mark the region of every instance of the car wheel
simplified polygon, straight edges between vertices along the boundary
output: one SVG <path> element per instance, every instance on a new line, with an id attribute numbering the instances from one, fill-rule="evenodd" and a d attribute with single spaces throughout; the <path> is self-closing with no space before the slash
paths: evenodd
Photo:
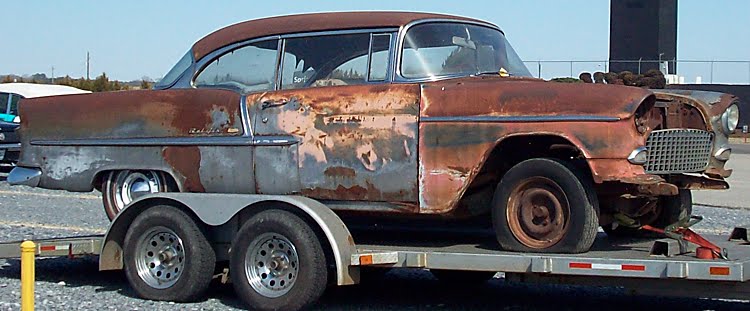
<path id="1" fill-rule="evenodd" d="M 492 209 L 493 225 L 499 243 L 503 249 L 513 251 L 547 253 L 581 253 L 589 250 L 596 236 L 598 227 L 598 202 L 593 192 L 591 182 L 580 169 L 558 159 L 539 158 L 524 161 L 512 167 L 502 178 L 495 192 Z"/>
<path id="2" fill-rule="evenodd" d="M 292 213 L 280 210 L 266 210 L 252 217 L 244 224 L 232 242 L 230 258 L 230 273 L 236 293 L 251 309 L 264 310 L 296 310 L 304 308 L 317 301 L 326 288 L 328 273 L 323 249 L 314 231 L 304 220 Z"/>
<path id="3" fill-rule="evenodd" d="M 215 265 L 215 254 L 199 225 L 186 213 L 172 206 L 161 205 L 149 208 L 136 217 L 127 231 L 124 246 L 125 272 L 130 284 L 140 297 L 151 300 L 176 301 L 193 301 L 201 298 L 211 282 Z"/>
<path id="4" fill-rule="evenodd" d="M 168 187 L 167 180 L 163 172 L 132 170 L 124 170 L 120 171 L 113 171 L 108 174 L 104 180 L 101 188 L 104 208 L 108 218 L 112 221 L 121 210 L 130 203 L 141 196 L 151 193 L 164 192 L 168 191 Z"/>
<path id="5" fill-rule="evenodd" d="M 690 190 L 684 189 L 680 189 L 678 194 L 674 196 L 666 196 L 660 197 L 657 206 L 652 215 L 645 217 L 652 220 L 643 222 L 640 225 L 650 225 L 656 228 L 663 229 L 667 226 L 676 223 L 681 220 L 689 218 L 692 214 L 692 194 Z M 663 236 L 654 232 L 623 226 L 617 226 L 613 224 L 602 225 L 603 230 L 611 237 L 623 237 L 646 238 Z"/>

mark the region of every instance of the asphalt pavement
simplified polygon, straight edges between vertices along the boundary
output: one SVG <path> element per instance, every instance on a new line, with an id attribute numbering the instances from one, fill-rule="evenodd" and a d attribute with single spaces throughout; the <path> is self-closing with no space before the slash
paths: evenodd
<path id="1" fill-rule="evenodd" d="M 484 283 L 447 283 L 436 280 L 428 271 L 416 269 L 393 270 L 380 277 L 365 280 L 359 285 L 329 288 L 315 309 L 320 310 L 381 310 L 404 309 L 481 310 L 615 310 L 652 309 L 675 310 L 733 310 L 750 309 L 750 302 L 744 301 L 634 296 L 618 288 L 551 285 L 537 285 L 509 282 L 499 277 Z M 141 300 L 131 291 L 123 272 L 98 272 L 96 259 L 38 259 L 36 266 L 36 305 L 38 310 L 237 310 L 243 307 L 230 285 L 214 284 L 206 298 L 198 302 L 181 304 Z M 7 185 L 0 175 L 0 241 L 79 235 L 100 234 L 106 229 L 108 222 L 102 208 L 99 193 L 73 193 Z M 703 215 L 706 219 L 694 229 L 702 233 L 727 234 L 735 224 L 750 223 L 750 210 L 695 206 L 695 214 Z M 0 310 L 18 310 L 20 306 L 20 262 L 16 260 L 0 260 Z M 738 192 L 727 192 L 727 200 L 740 202 L 735 205 L 742 205 L 750 201 L 737 198 Z M 750 160 L 750 155 L 736 163 Z"/>

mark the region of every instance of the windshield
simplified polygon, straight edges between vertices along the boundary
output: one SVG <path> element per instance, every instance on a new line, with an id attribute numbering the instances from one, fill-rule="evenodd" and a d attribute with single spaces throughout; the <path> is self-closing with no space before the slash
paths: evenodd
<path id="1" fill-rule="evenodd" d="M 456 76 L 486 73 L 498 73 L 503 70 L 512 76 L 532 76 L 528 70 L 500 31 L 495 29 L 476 25 L 457 23 L 425 23 L 410 28 L 405 36 L 402 50 L 401 75 L 410 79 L 435 78 L 443 76 Z"/>
<path id="2" fill-rule="evenodd" d="M 192 63 L 192 51 L 188 51 L 174 66 L 163 78 L 154 85 L 154 89 L 163 89 L 168 87 L 175 83 L 178 78 L 182 75 L 184 71 L 188 69 Z"/>

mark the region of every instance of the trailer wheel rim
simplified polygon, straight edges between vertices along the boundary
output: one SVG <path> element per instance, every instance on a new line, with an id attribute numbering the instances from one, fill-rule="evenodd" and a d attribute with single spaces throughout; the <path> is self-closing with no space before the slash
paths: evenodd
<path id="1" fill-rule="evenodd" d="M 186 256 L 184 246 L 182 241 L 176 233 L 170 229 L 162 226 L 158 226 L 151 229 L 141 235 L 138 240 L 135 259 L 136 261 L 136 268 L 139 276 L 148 286 L 158 289 L 164 289 L 173 286 L 179 279 L 185 267 Z"/>
<path id="2" fill-rule="evenodd" d="M 570 207 L 565 193 L 559 185 L 550 179 L 542 177 L 532 177 L 524 180 L 517 185 L 511 193 L 507 207 L 507 219 L 511 232 L 517 240 L 527 247 L 538 249 L 548 248 L 559 242 L 567 233 L 570 216 Z"/>
<path id="3" fill-rule="evenodd" d="M 297 250 L 293 243 L 285 236 L 277 233 L 265 233 L 255 238 L 250 244 L 245 255 L 245 274 L 248 282 L 257 293 L 268 298 L 274 298 L 282 296 L 291 290 L 297 280 L 299 271 L 299 260 Z"/>
<path id="4" fill-rule="evenodd" d="M 118 213 L 126 206 L 139 197 L 147 194 L 160 192 L 162 188 L 162 181 L 158 173 L 151 171 L 139 172 L 141 171 L 120 171 L 115 178 L 115 191 L 114 195 L 115 203 L 115 207 Z"/>

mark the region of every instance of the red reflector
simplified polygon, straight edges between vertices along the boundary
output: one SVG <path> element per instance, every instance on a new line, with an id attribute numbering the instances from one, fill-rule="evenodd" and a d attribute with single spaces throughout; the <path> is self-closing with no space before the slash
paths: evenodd
<path id="1" fill-rule="evenodd" d="M 710 267 L 709 271 L 711 275 L 721 275 L 725 276 L 730 275 L 730 269 L 727 267 Z"/>
<path id="2" fill-rule="evenodd" d="M 45 246 L 40 246 L 40 251 L 55 251 L 56 247 L 53 245 L 49 245 Z"/>
<path id="3" fill-rule="evenodd" d="M 590 269 L 592 268 L 592 264 L 590 263 L 582 263 L 572 262 L 570 263 L 569 264 L 569 268 L 574 269 Z"/>
<path id="4" fill-rule="evenodd" d="M 645 269 L 646 267 L 642 265 L 622 265 L 622 270 L 627 271 L 645 271 Z"/>

